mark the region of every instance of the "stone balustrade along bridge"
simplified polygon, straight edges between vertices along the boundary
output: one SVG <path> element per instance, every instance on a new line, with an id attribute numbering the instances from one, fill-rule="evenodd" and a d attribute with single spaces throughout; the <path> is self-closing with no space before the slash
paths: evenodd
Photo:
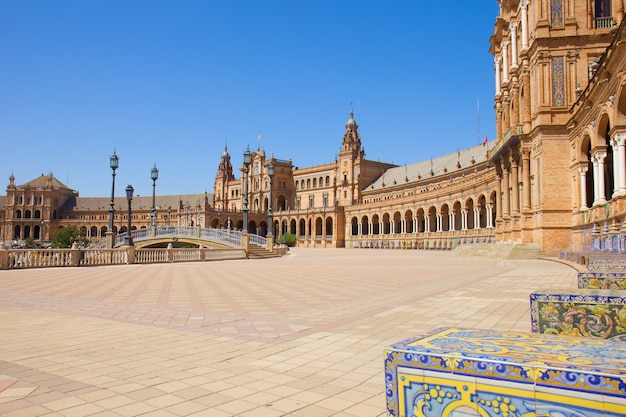
<path id="1" fill-rule="evenodd" d="M 157 227 L 133 230 L 132 229 L 130 234 L 134 245 L 138 248 L 153 246 L 163 243 L 188 243 L 194 245 L 208 247 L 217 247 L 242 248 L 244 244 L 242 238 L 245 234 L 239 231 L 228 229 L 205 228 L 190 226 L 159 226 Z M 265 237 L 253 234 L 247 234 L 249 244 L 258 246 L 263 248 L 267 248 L 268 243 Z M 125 245 L 128 234 L 126 231 L 115 236 L 113 246 L 120 247 Z M 102 248 L 106 247 L 106 241 L 102 241 L 90 246 L 94 248 Z"/>

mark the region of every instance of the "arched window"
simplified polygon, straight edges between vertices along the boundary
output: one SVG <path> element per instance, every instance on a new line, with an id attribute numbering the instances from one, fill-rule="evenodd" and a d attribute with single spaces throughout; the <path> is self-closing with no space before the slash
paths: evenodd
<path id="1" fill-rule="evenodd" d="M 326 218 L 325 223 L 325 233 L 327 238 L 332 238 L 333 234 L 333 218 L 329 216 L 329 217 Z"/>
<path id="2" fill-rule="evenodd" d="M 299 222 L 299 227 L 298 225 L 299 230 L 298 231 L 300 238 L 302 238 L 305 236 L 306 228 L 306 221 L 303 219 L 302 218 Z"/>
<path id="3" fill-rule="evenodd" d="M 364 235 L 369 235 L 369 220 L 367 216 L 363 216 L 361 220 L 361 234 Z"/>
<path id="4" fill-rule="evenodd" d="M 405 212 L 405 216 L 406 228 L 405 233 L 413 233 L 414 229 L 413 214 L 411 210 L 407 210 L 406 214 Z"/>

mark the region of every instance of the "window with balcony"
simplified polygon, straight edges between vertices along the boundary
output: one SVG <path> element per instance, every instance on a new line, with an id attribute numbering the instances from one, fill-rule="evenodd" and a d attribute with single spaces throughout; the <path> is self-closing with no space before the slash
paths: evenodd
<path id="1" fill-rule="evenodd" d="M 595 9 L 594 13 L 595 17 L 595 28 L 609 28 L 613 26 L 613 20 L 611 12 L 611 0 L 595 0 Z"/>

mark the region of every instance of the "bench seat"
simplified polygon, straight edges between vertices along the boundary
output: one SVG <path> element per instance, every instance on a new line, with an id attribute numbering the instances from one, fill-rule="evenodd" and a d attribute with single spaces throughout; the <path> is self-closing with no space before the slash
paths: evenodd
<path id="1" fill-rule="evenodd" d="M 424 417 L 446 416 L 453 417 L 486 416 L 493 417 L 536 416 L 618 417 L 626 415 L 626 343 L 609 340 L 460 328 L 443 328 L 388 346 L 384 352 L 387 415 L 397 417 L 419 416 Z"/>

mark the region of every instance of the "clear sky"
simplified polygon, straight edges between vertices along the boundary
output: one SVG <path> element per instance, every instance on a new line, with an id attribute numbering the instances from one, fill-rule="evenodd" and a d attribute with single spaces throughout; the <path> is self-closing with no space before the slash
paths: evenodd
<path id="1" fill-rule="evenodd" d="M 213 192 L 213 181 L 226 143 L 235 167 L 239 167 L 246 147 L 262 149 L 280 159 L 292 159 L 295 166 L 308 167 L 331 162 L 338 151 L 352 105 L 367 158 L 402 165 L 429 159 L 475 145 L 495 134 L 493 57 L 487 52 L 498 8 L 497 0 L 351 0 L 0 0 L 0 180 L 6 185 L 12 172 L 20 185 L 48 172 L 84 196 L 111 196 L 109 157 L 115 149 L 119 157 L 115 194 L 121 197 L 127 184 L 133 184 L 136 195 L 152 195 L 150 172 L 155 162 L 160 171 L 156 189 L 158 195 Z"/>

